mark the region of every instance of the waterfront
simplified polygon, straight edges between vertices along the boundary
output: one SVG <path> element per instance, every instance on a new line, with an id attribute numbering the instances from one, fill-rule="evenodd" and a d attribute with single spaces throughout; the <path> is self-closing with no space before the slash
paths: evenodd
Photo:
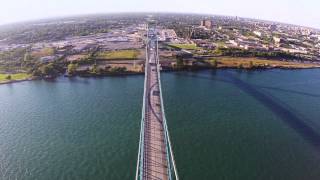
<path id="1" fill-rule="evenodd" d="M 319 112 L 320 102 L 320 70 L 312 70 L 278 70 L 258 71 L 224 70 L 193 72 L 174 72 L 162 74 L 163 95 L 170 133 L 179 174 L 182 179 L 320 179 L 320 157 L 318 139 L 320 132 Z M 1 179 L 134 179 L 137 154 L 143 89 L 143 76 L 128 76 L 126 77 L 86 78 L 59 78 L 53 82 L 33 81 L 0 86 L 0 175 Z"/>

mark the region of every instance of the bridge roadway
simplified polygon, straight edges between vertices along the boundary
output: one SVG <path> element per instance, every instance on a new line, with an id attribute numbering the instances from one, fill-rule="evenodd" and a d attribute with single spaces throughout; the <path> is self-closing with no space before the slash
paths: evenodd
<path id="1" fill-rule="evenodd" d="M 146 82 L 145 101 L 145 118 L 144 125 L 143 166 L 143 180 L 165 180 L 169 179 L 168 168 L 167 151 L 165 138 L 165 131 L 163 123 L 162 104 L 160 94 L 159 78 L 158 74 L 159 68 L 157 45 L 156 37 L 150 37 L 149 40 L 147 50 L 147 61 L 145 67 L 146 77 L 145 84 Z"/>

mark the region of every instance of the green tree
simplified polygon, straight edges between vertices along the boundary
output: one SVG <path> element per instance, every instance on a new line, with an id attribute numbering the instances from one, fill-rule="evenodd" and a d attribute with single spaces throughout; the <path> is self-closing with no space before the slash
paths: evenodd
<path id="1" fill-rule="evenodd" d="M 211 62 L 212 67 L 216 68 L 218 64 L 217 60 L 215 59 L 213 59 L 209 62 Z"/>
<path id="2" fill-rule="evenodd" d="M 58 70 L 56 69 L 57 67 L 52 63 L 50 63 L 46 65 L 42 65 L 40 68 L 41 74 L 44 76 L 50 76 L 54 77 L 58 75 Z"/>
<path id="3" fill-rule="evenodd" d="M 214 54 L 221 55 L 223 54 L 223 52 L 222 48 L 219 47 L 215 49 Z"/>
<path id="4" fill-rule="evenodd" d="M 96 75 L 101 74 L 101 69 L 96 65 L 98 64 L 93 64 L 91 70 L 92 75 L 93 74 L 98 74 Z"/>
<path id="5" fill-rule="evenodd" d="M 7 80 L 11 80 L 12 79 L 11 75 L 8 75 L 4 78 Z"/>
<path id="6" fill-rule="evenodd" d="M 183 57 L 179 56 L 177 56 L 176 59 L 177 68 L 180 69 L 184 67 Z"/>
<path id="7" fill-rule="evenodd" d="M 68 65 L 67 72 L 69 75 L 74 75 L 76 72 L 78 65 L 78 64 L 71 63 Z"/>
<path id="8" fill-rule="evenodd" d="M 37 68 L 32 71 L 32 76 L 37 77 L 43 76 L 42 75 L 42 74 L 39 68 Z"/>
<path id="9" fill-rule="evenodd" d="M 252 69 L 254 66 L 252 61 L 250 61 L 249 64 L 249 69 Z"/>
<path id="10" fill-rule="evenodd" d="M 40 68 L 42 69 L 40 69 L 42 74 L 45 75 L 50 75 L 48 74 L 52 71 L 52 67 L 48 65 L 45 65 Z"/>
<path id="11" fill-rule="evenodd" d="M 128 69 L 125 67 L 112 67 L 110 70 L 110 72 L 124 72 Z"/>

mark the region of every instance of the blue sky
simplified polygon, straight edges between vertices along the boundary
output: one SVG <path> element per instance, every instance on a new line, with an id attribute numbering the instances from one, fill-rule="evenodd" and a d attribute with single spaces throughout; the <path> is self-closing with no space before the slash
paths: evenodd
<path id="1" fill-rule="evenodd" d="M 74 15 L 99 13 L 120 12 L 182 12 L 203 13 L 247 17 L 284 22 L 320 28 L 320 14 L 318 9 L 320 8 L 320 0 L 265 0 L 261 1 L 255 0 L 161 0 L 157 1 L 151 0 L 2 0 L 0 8 L 0 24 L 30 20 L 40 19 L 50 17 L 56 17 Z"/>

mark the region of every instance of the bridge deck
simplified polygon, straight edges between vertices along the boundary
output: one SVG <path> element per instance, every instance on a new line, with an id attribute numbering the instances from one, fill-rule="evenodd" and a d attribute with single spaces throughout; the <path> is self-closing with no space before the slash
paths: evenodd
<path id="1" fill-rule="evenodd" d="M 144 133 L 144 149 L 143 154 L 144 158 L 143 167 L 143 179 L 147 179 L 166 180 L 169 178 L 168 172 L 167 155 L 165 139 L 165 132 L 163 124 L 162 109 L 162 105 L 160 97 L 160 91 L 158 73 L 159 69 L 157 59 L 156 45 L 154 41 L 150 41 L 150 46 L 148 50 L 148 61 L 146 64 L 146 79 L 145 110 Z"/>

